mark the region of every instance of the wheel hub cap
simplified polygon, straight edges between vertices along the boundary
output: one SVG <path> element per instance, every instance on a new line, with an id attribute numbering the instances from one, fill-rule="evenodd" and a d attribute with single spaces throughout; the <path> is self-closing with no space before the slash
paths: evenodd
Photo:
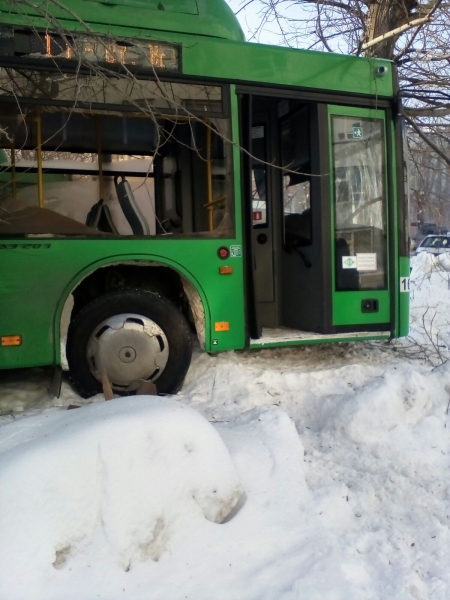
<path id="1" fill-rule="evenodd" d="M 129 346 L 126 346 L 119 351 L 118 355 L 121 361 L 125 363 L 130 363 L 134 361 L 137 355 L 135 349 Z"/>
<path id="2" fill-rule="evenodd" d="M 156 381 L 166 366 L 169 354 L 169 347 L 167 339 L 161 328 L 152 320 L 141 315 L 128 313 L 116 315 L 105 320 L 99 324 L 90 336 L 87 348 L 87 359 L 91 372 L 101 382 L 104 369 L 112 386 L 117 391 L 132 391 L 137 389 L 146 381 Z"/>

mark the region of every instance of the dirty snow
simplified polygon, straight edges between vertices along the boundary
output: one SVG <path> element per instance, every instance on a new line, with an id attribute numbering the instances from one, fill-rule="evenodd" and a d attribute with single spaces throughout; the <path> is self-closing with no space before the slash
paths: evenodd
<path id="1" fill-rule="evenodd" d="M 197 352 L 182 392 L 172 400 L 146 397 L 105 401 L 98 395 L 93 405 L 70 411 L 61 409 L 68 404 L 84 404 L 64 382 L 60 400 L 49 399 L 41 370 L 0 373 L 0 462 L 2 469 L 0 499 L 0 596 L 2 600 L 116 599 L 339 600 L 448 600 L 450 593 L 450 519 L 449 436 L 450 362 L 437 366 L 448 358 L 450 309 L 449 264 L 429 255 L 413 259 L 412 286 L 412 331 L 409 339 L 393 344 L 365 343 L 289 348 L 225 354 L 214 357 Z M 218 512 L 208 513 L 212 487 L 221 493 Z M 185 428 L 177 416 L 171 435 L 170 414 L 187 416 Z M 217 523 L 236 501 L 237 505 L 222 523 Z M 195 457 L 182 448 L 195 444 Z M 160 461 L 167 458 L 167 468 L 162 472 Z"/>

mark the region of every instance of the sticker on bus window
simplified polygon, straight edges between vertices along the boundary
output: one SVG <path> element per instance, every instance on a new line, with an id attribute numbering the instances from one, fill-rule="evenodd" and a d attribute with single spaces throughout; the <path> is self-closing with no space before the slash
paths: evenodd
<path id="1" fill-rule="evenodd" d="M 356 269 L 357 267 L 357 263 L 356 256 L 343 256 L 342 259 L 342 268 L 345 269 Z"/>
<path id="2" fill-rule="evenodd" d="M 241 257 L 242 255 L 242 246 L 240 245 L 233 245 L 231 246 L 230 247 L 230 257 Z"/>
<path id="3" fill-rule="evenodd" d="M 408 277 L 401 277 L 400 280 L 400 292 L 410 292 L 410 278 Z"/>
<path id="4" fill-rule="evenodd" d="M 357 253 L 356 257 L 357 265 L 357 271 L 377 271 L 377 253 Z"/>

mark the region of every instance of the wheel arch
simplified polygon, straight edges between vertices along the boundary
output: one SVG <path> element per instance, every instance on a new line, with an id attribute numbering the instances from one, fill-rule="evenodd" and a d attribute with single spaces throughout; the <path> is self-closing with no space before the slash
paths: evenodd
<path id="1" fill-rule="evenodd" d="M 64 370 L 68 370 L 66 351 L 68 329 L 70 324 L 74 307 L 74 294 L 83 282 L 101 269 L 109 267 L 139 267 L 146 268 L 164 267 L 170 269 L 179 277 L 192 314 L 198 339 L 202 349 L 208 348 L 210 343 L 210 307 L 205 293 L 201 285 L 194 275 L 178 263 L 169 259 L 144 255 L 135 255 L 133 256 L 116 256 L 106 258 L 91 264 L 77 273 L 68 284 L 57 306 L 54 325 L 55 337 L 55 353 L 56 363 L 61 365 Z"/>

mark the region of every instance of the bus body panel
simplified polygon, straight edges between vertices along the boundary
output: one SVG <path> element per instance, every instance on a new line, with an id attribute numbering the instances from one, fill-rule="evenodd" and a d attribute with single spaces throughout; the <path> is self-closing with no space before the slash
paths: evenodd
<path id="1" fill-rule="evenodd" d="M 399 295 L 399 314 L 398 318 L 399 328 L 397 337 L 403 337 L 409 335 L 410 325 L 410 295 L 409 291 L 410 269 L 410 258 L 408 257 L 400 256 L 399 261 L 399 279 L 398 283 Z"/>
<path id="2" fill-rule="evenodd" d="M 152 262 L 173 268 L 189 279 L 196 288 L 204 304 L 206 324 L 206 349 L 219 351 L 239 348 L 243 348 L 245 327 L 242 288 L 242 256 L 223 261 L 217 256 L 217 249 L 221 246 L 236 245 L 234 241 L 218 240 L 191 240 L 187 253 L 184 240 L 171 241 L 161 240 L 80 240 L 39 238 L 32 240 L 11 240 L 1 244 L 0 261 L 0 303 L 2 307 L 0 314 L 0 330 L 3 335 L 22 335 L 22 346 L 0 347 L 0 366 L 6 368 L 50 365 L 59 363 L 59 322 L 65 299 L 82 279 L 99 267 L 131 261 L 141 261 Z M 219 275 L 219 267 L 226 265 L 234 267 L 232 275 Z M 229 322 L 229 331 L 215 331 L 215 322 Z"/>
<path id="3" fill-rule="evenodd" d="M 318 91 L 330 91 L 338 93 L 373 95 L 381 98 L 393 96 L 392 77 L 388 75 L 382 78 L 375 77 L 377 66 L 386 65 L 391 72 L 392 68 L 391 62 L 379 59 L 362 60 L 357 57 L 303 50 L 299 50 L 259 44 L 238 43 L 225 40 L 210 40 L 206 39 L 195 46 L 189 47 L 187 38 L 183 49 L 183 70 L 185 74 L 203 76 L 206 72 L 210 76 L 236 81 L 240 81 L 297 87 Z M 220 58 L 227 56 L 226 61 Z"/>

